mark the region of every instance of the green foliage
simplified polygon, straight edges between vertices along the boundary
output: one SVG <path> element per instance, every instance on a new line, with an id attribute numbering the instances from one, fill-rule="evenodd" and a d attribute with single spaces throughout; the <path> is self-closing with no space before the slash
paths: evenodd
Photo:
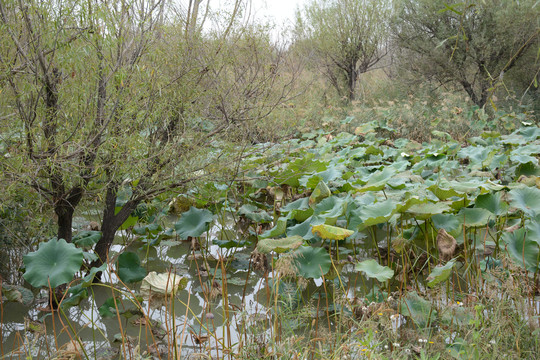
<path id="1" fill-rule="evenodd" d="M 297 20 L 295 32 L 296 47 L 305 47 L 304 52 L 314 52 L 316 56 L 315 65 L 324 75 L 335 89 L 340 97 L 345 98 L 351 101 L 355 99 L 358 76 L 370 70 L 385 54 L 387 23 L 391 8 L 384 1 L 376 0 L 336 0 L 327 2 L 316 0 L 311 0 L 297 16 Z"/>
<path id="2" fill-rule="evenodd" d="M 450 1 L 444 4 L 428 0 L 406 0 L 397 2 L 396 17 L 392 20 L 394 36 L 399 47 L 403 50 L 400 55 L 400 63 L 408 65 L 409 69 L 442 83 L 452 81 L 466 92 L 474 104 L 483 107 L 495 88 L 507 73 L 519 64 L 518 60 L 526 54 L 528 49 L 534 49 L 540 34 L 538 20 L 540 11 L 534 0 L 522 1 L 509 1 L 499 0 L 458 2 Z"/>

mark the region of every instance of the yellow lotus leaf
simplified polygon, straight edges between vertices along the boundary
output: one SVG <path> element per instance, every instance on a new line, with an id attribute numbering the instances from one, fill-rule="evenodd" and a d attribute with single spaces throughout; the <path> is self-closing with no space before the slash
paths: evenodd
<path id="1" fill-rule="evenodd" d="M 354 231 L 342 228 L 324 224 L 320 224 L 322 225 L 317 225 L 312 227 L 312 233 L 324 239 L 335 240 L 342 240 L 352 235 Z"/>

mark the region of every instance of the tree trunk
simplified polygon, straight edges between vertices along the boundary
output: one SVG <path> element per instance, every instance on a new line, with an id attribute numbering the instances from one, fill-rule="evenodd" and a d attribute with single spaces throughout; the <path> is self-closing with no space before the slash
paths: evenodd
<path id="1" fill-rule="evenodd" d="M 136 199 L 129 200 L 115 215 L 117 195 L 119 184 L 111 183 L 107 188 L 107 192 L 105 202 L 105 206 L 101 228 L 102 236 L 93 250 L 98 257 L 98 259 L 92 263 L 90 267 L 98 267 L 107 261 L 108 254 L 110 247 L 113 243 L 116 232 L 128 218 L 141 201 Z"/>
<path id="2" fill-rule="evenodd" d="M 357 77 L 357 73 L 356 68 L 352 67 L 347 71 L 348 91 L 348 101 L 351 102 L 355 100 L 356 98 L 356 91 Z"/>
<path id="3" fill-rule="evenodd" d="M 55 208 L 55 212 L 58 218 L 58 233 L 57 235 L 58 239 L 64 239 L 68 243 L 72 241 L 72 224 L 74 209 L 74 207 L 56 206 Z"/>

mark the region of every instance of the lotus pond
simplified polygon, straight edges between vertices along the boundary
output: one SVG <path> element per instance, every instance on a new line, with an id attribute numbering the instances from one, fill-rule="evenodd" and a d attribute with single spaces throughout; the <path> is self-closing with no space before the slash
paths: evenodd
<path id="1" fill-rule="evenodd" d="M 89 269 L 84 266 L 94 260 L 93 247 L 100 237 L 99 229 L 90 229 L 91 209 L 80 215 L 73 244 L 52 238 L 24 257 L 25 287 L 2 283 L 1 358 L 112 359 L 240 358 L 244 359 L 379 358 L 492 358 L 492 354 L 514 358 L 535 358 L 540 351 L 539 271 L 540 267 L 540 128 L 529 124 L 507 135 L 488 131 L 461 144 L 442 132 L 434 131 L 430 144 L 394 137 L 392 127 L 376 121 L 351 129 L 349 117 L 340 131 L 317 130 L 278 144 L 253 145 L 234 175 L 224 180 L 200 182 L 181 194 L 155 200 L 139 207 L 124 224 L 105 266 Z M 100 284 L 94 282 L 97 273 L 102 273 Z M 132 190 L 126 182 L 126 195 Z"/>

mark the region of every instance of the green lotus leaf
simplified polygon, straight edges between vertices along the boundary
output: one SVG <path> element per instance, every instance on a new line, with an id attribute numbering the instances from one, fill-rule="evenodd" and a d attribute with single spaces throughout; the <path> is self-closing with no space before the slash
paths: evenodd
<path id="1" fill-rule="evenodd" d="M 338 218 L 344 215 L 346 211 L 347 207 L 347 202 L 345 199 L 336 197 L 337 196 L 332 196 L 324 199 L 315 206 L 313 214 L 327 220 L 325 221 L 331 224 L 335 224 Z"/>
<path id="2" fill-rule="evenodd" d="M 290 236 L 285 238 L 275 239 L 261 239 L 257 244 L 257 250 L 261 253 L 268 253 L 274 251 L 280 253 L 287 251 L 291 249 L 295 249 L 302 245 L 304 241 L 302 237 L 294 235 L 296 236 Z"/>
<path id="3" fill-rule="evenodd" d="M 368 179 L 365 185 L 358 189 L 359 192 L 374 191 L 378 191 L 383 190 L 395 174 L 396 172 L 395 170 L 389 167 L 385 167 L 382 171 L 378 171 L 372 174 Z"/>
<path id="4" fill-rule="evenodd" d="M 63 239 L 58 240 L 52 239 L 40 244 L 38 250 L 28 254 L 23 259 L 26 269 L 24 279 L 30 283 L 34 287 L 50 286 L 55 288 L 72 280 L 75 273 L 80 270 L 83 260 L 83 251 L 70 242 L 69 244 Z"/>
<path id="5" fill-rule="evenodd" d="M 198 209 L 192 206 L 189 211 L 182 213 L 181 218 L 175 223 L 174 227 L 179 237 L 184 240 L 187 240 L 188 237 L 198 237 L 200 236 L 209 229 L 209 225 L 213 220 L 213 216 L 211 212 L 205 209 Z"/>
<path id="6" fill-rule="evenodd" d="M 249 219 L 257 223 L 267 223 L 273 221 L 273 217 L 263 210 L 251 204 L 245 204 L 239 209 L 238 213 L 245 216 Z"/>
<path id="7" fill-rule="evenodd" d="M 2 283 L 2 287 L 1 292 L 2 294 L 1 301 L 19 302 L 25 306 L 31 306 L 34 300 L 34 296 L 32 292 L 28 289 L 21 286 L 15 285 L 11 285 Z"/>
<path id="8" fill-rule="evenodd" d="M 247 246 L 251 244 L 249 241 L 245 240 L 225 240 L 213 239 L 212 242 L 213 244 L 218 246 L 221 248 L 231 249 L 232 248 L 239 248 Z"/>
<path id="9" fill-rule="evenodd" d="M 468 227 L 484 227 L 488 224 L 489 220 L 493 220 L 495 218 L 494 214 L 487 210 L 482 208 L 462 208 L 456 216 L 461 223 Z"/>
<path id="10" fill-rule="evenodd" d="M 331 265 L 331 261 L 330 256 L 324 248 L 314 248 L 310 246 L 301 246 L 294 252 L 295 261 L 298 272 L 303 278 L 312 278 L 317 279 L 329 272 Z"/>
<path id="11" fill-rule="evenodd" d="M 450 235 L 455 236 L 462 231 L 461 227 L 462 225 L 458 218 L 455 214 L 436 214 L 431 217 L 433 224 L 437 230 L 442 229 L 446 230 Z"/>
<path id="12" fill-rule="evenodd" d="M 370 259 L 357 263 L 355 269 L 364 273 L 367 278 L 374 278 L 381 282 L 391 279 L 394 275 L 394 271 L 388 267 L 379 265 L 376 260 Z"/>
<path id="13" fill-rule="evenodd" d="M 502 238 L 507 245 L 507 250 L 512 260 L 517 264 L 529 271 L 533 273 L 537 272 L 540 268 L 539 266 L 540 258 L 540 246 L 536 241 L 529 239 L 526 228 L 521 228 L 511 233 L 504 233 Z"/>
<path id="14" fill-rule="evenodd" d="M 437 285 L 441 283 L 446 281 L 450 276 L 453 268 L 455 264 L 455 260 L 450 260 L 447 264 L 443 266 L 439 265 L 434 268 L 427 278 L 428 282 L 428 286 L 432 288 Z"/>
<path id="15" fill-rule="evenodd" d="M 437 316 L 437 312 L 430 302 L 424 299 L 414 292 L 408 292 L 401 303 L 400 310 L 401 314 L 405 316 L 410 317 L 412 320 L 418 327 L 423 328 L 431 325 L 435 320 Z"/>
<path id="16" fill-rule="evenodd" d="M 312 233 L 324 239 L 331 240 L 342 240 L 354 234 L 355 231 L 342 228 L 324 224 L 312 226 Z"/>
<path id="17" fill-rule="evenodd" d="M 140 259 L 138 255 L 132 252 L 124 252 L 119 255 L 117 263 L 117 273 L 121 280 L 125 283 L 131 283 L 141 281 L 147 274 L 146 268 L 141 267 Z"/>
<path id="18" fill-rule="evenodd" d="M 287 218 L 285 217 L 279 217 L 274 227 L 266 231 L 262 234 L 260 236 L 261 239 L 271 238 L 275 238 L 285 234 L 287 225 Z"/>
<path id="19" fill-rule="evenodd" d="M 538 159 L 535 158 L 535 157 L 528 155 L 513 155 L 511 156 L 510 157 L 510 161 L 512 161 L 514 163 L 523 164 L 530 163 L 536 166 L 538 165 Z"/>
<path id="20" fill-rule="evenodd" d="M 163 230 L 163 229 L 160 224 L 156 223 L 150 223 L 152 224 L 147 224 L 142 226 L 138 226 L 133 228 L 133 233 L 139 235 L 156 235 Z"/>
<path id="21" fill-rule="evenodd" d="M 69 288 L 68 293 L 69 297 L 65 298 L 62 302 L 61 305 L 64 309 L 75 306 L 79 305 L 81 301 L 89 297 L 87 288 L 83 287 L 81 283 L 76 285 Z"/>
<path id="22" fill-rule="evenodd" d="M 315 188 L 309 198 L 309 206 L 313 206 L 318 203 L 325 198 L 329 197 L 331 195 L 331 191 L 323 180 L 321 180 Z"/>
<path id="23" fill-rule="evenodd" d="M 430 203 L 416 204 L 410 206 L 406 213 L 411 214 L 418 219 L 423 220 L 427 219 L 437 214 L 441 214 L 442 213 L 450 210 L 450 207 L 446 204 L 442 202 L 434 203 L 428 202 Z"/>
<path id="24" fill-rule="evenodd" d="M 476 199 L 475 204 L 475 208 L 480 208 L 485 209 L 498 216 L 505 214 L 508 208 L 508 204 L 503 201 L 502 200 L 500 191 L 496 193 L 491 193 L 480 195 Z"/>
<path id="25" fill-rule="evenodd" d="M 313 209 L 309 205 L 309 198 L 305 197 L 292 202 L 281 208 L 281 212 L 285 214 L 289 213 L 288 214 L 287 218 L 292 218 L 299 222 L 302 222 L 309 218 L 313 213 Z"/>
<path id="26" fill-rule="evenodd" d="M 72 242 L 76 245 L 80 247 L 86 248 L 90 248 L 94 245 L 101 239 L 102 233 L 99 231 L 82 231 L 78 233 L 73 237 Z"/>
<path id="27" fill-rule="evenodd" d="M 446 200 L 452 197 L 464 197 L 467 195 L 463 192 L 457 191 L 453 188 L 443 188 L 436 184 L 432 185 L 427 188 L 436 196 L 441 200 Z"/>
<path id="28" fill-rule="evenodd" d="M 527 225 L 526 227 L 528 231 L 527 230 L 527 235 L 529 239 L 536 242 L 540 247 L 540 220 L 538 216 L 536 219 L 532 219 Z"/>
<path id="29" fill-rule="evenodd" d="M 364 206 L 355 211 L 355 215 L 359 216 L 362 221 L 361 227 L 363 228 L 387 222 L 398 209 L 398 203 L 391 199 L 389 199 L 384 201 Z"/>
<path id="30" fill-rule="evenodd" d="M 535 217 L 540 214 L 540 189 L 528 187 L 524 188 L 519 188 L 513 189 L 509 192 L 510 200 L 511 198 L 510 204 L 517 209 L 522 210 L 526 214 Z"/>

